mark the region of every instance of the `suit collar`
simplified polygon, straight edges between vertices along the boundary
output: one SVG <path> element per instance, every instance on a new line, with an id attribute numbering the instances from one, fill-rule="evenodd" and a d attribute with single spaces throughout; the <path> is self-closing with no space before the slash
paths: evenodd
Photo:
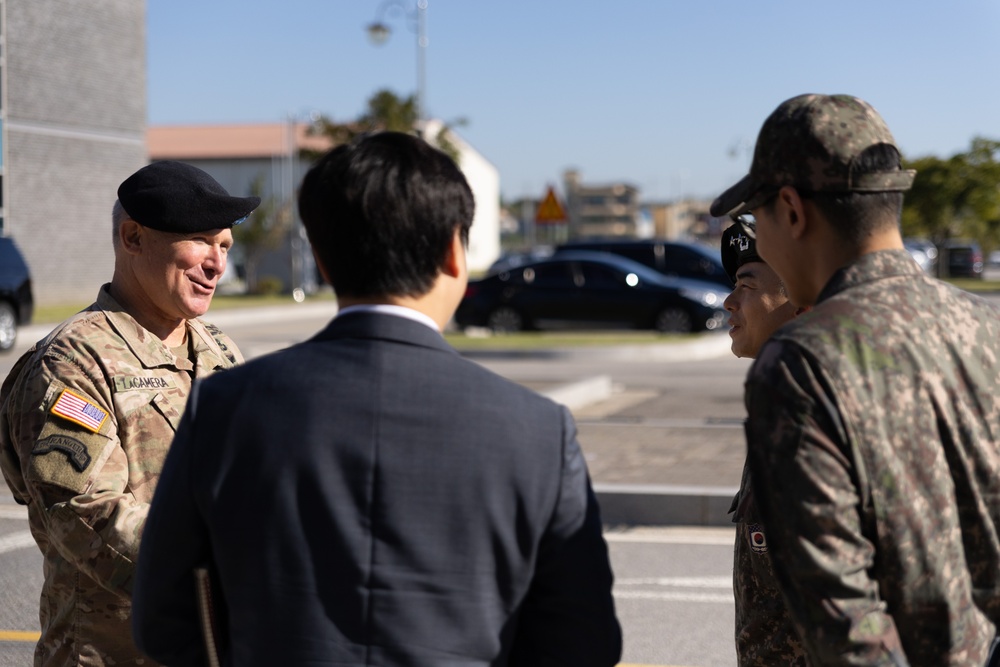
<path id="1" fill-rule="evenodd" d="M 327 327 L 315 336 L 313 340 L 329 340 L 353 338 L 364 338 L 385 340 L 437 349 L 457 354 L 440 333 L 419 322 L 391 314 L 367 311 L 357 311 L 335 317 Z"/>

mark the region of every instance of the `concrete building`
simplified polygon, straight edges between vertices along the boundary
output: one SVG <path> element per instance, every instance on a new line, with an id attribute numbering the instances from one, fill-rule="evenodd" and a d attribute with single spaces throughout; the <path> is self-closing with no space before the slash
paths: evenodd
<path id="1" fill-rule="evenodd" d="M 724 221 L 712 217 L 709 212 L 711 200 L 703 199 L 682 199 L 677 201 L 663 202 L 647 202 L 642 205 L 648 210 L 653 223 L 655 237 L 670 240 L 717 239 L 721 234 L 723 223 L 728 224 L 728 220 Z"/>
<path id="2" fill-rule="evenodd" d="M 640 213 L 639 192 L 637 188 L 626 183 L 596 184 L 582 184 L 578 170 L 567 170 L 564 174 L 564 187 L 569 224 L 568 235 L 572 238 L 605 237 L 644 238 L 652 235 L 651 225 L 645 225 Z"/>
<path id="3" fill-rule="evenodd" d="M 314 156 L 329 149 L 332 145 L 326 137 L 309 134 L 309 123 L 273 123 L 256 125 L 172 126 L 149 127 L 147 135 L 150 160 L 175 159 L 195 165 L 209 173 L 234 195 L 247 196 L 257 178 L 263 187 L 257 194 L 265 200 L 272 197 L 278 206 L 285 205 L 293 219 L 290 234 L 285 244 L 267 255 L 258 270 L 261 275 L 280 280 L 285 291 L 298 287 L 308 294 L 316 289 L 319 278 L 295 205 L 295 193 Z M 452 131 L 451 140 L 459 152 L 459 163 L 475 196 L 476 212 L 469 240 L 468 265 L 471 272 L 485 270 L 500 254 L 499 176 L 495 167 Z M 442 127 L 438 121 L 428 121 L 424 131 L 426 136 L 436 136 Z M 233 254 L 235 262 L 241 261 L 238 243 Z"/>
<path id="4" fill-rule="evenodd" d="M 0 195 L 0 226 L 4 235 L 12 236 L 25 256 L 32 273 L 36 305 L 84 304 L 94 299 L 101 284 L 110 280 L 112 272 L 111 211 L 119 183 L 145 163 L 146 83 L 145 0 L 0 0 Z"/>

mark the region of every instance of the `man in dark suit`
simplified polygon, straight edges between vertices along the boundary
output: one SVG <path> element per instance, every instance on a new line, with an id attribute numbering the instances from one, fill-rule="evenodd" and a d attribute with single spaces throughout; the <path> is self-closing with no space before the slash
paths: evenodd
<path id="1" fill-rule="evenodd" d="M 460 357 L 440 335 L 466 290 L 465 246 L 475 207 L 470 189 L 454 161 L 414 136 L 382 132 L 333 149 L 306 174 L 299 196 L 300 213 L 321 268 L 338 295 L 340 312 L 327 328 L 308 341 L 197 384 L 160 478 L 143 538 L 134 596 L 134 634 L 139 647 L 153 658 L 176 667 L 205 663 L 192 570 L 206 563 L 212 571 L 222 626 L 223 662 L 234 665 L 527 666 L 535 665 L 612 666 L 621 655 L 621 635 L 611 594 L 612 576 L 597 506 L 569 411 Z"/>

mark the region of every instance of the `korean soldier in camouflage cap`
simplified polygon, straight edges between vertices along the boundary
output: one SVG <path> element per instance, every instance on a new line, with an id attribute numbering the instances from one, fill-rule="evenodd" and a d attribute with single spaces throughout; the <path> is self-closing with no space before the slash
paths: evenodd
<path id="1" fill-rule="evenodd" d="M 735 635 L 738 664 L 742 667 L 766 667 L 776 665 L 807 666 L 804 649 L 792 623 L 775 576 L 768 550 L 767 536 L 756 505 L 747 461 L 744 467 L 740 488 L 730 508 L 736 528 L 733 580 L 736 625 Z M 738 357 L 755 358 L 761 346 L 778 328 L 806 309 L 791 304 L 780 278 L 757 254 L 755 241 L 738 223 L 722 232 L 721 261 L 735 288 L 723 303 L 730 314 L 729 323 L 733 354 Z"/>
<path id="2" fill-rule="evenodd" d="M 902 168 L 900 154 L 884 121 L 867 102 L 845 95 L 803 95 L 783 102 L 763 124 L 749 175 L 713 202 L 712 214 L 753 215 L 758 254 L 781 276 L 793 303 L 814 308 L 781 328 L 762 347 L 746 380 L 748 452 L 754 493 L 766 527 L 769 549 L 789 611 L 813 665 L 984 665 L 991 657 L 1000 611 L 1000 313 L 987 302 L 925 275 L 903 248 L 899 228 L 903 194 L 915 176 Z"/>
<path id="3" fill-rule="evenodd" d="M 115 265 L 111 282 L 100 288 L 96 303 L 61 324 L 17 361 L 0 390 L 0 468 L 17 501 L 27 505 L 31 530 L 43 554 L 45 575 L 40 604 L 41 637 L 35 652 L 35 666 L 154 664 L 139 653 L 131 638 L 130 597 L 140 537 L 157 479 L 194 380 L 243 361 L 234 343 L 219 330 L 197 318 L 207 312 L 233 242 L 231 229 L 255 209 L 260 199 L 232 197 L 206 173 L 182 162 L 164 161 L 146 166 L 121 183 L 112 216 Z"/>

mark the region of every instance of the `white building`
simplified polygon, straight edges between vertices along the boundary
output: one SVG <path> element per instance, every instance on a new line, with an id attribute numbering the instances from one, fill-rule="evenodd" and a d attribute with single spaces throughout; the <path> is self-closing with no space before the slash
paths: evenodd
<path id="1" fill-rule="evenodd" d="M 470 231 L 467 258 L 469 271 L 474 273 L 484 271 L 500 256 L 500 183 L 498 169 L 483 156 L 468 144 L 453 130 L 449 130 L 450 139 L 459 152 L 458 163 L 468 182 L 475 198 L 475 217 Z M 440 121 L 431 120 L 424 123 L 424 134 L 427 138 L 436 136 L 443 126 Z"/>

